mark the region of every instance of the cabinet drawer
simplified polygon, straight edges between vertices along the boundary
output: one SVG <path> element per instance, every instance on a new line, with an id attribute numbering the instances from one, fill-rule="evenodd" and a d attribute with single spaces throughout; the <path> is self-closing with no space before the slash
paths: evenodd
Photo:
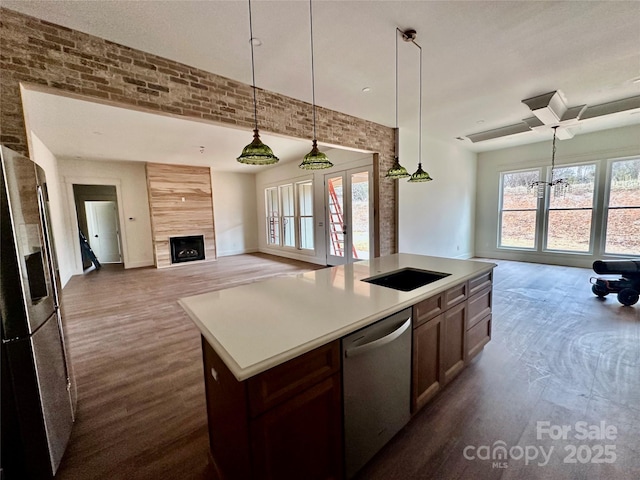
<path id="1" fill-rule="evenodd" d="M 463 301 L 467 298 L 468 284 L 466 281 L 449 289 L 444 292 L 444 308 L 447 309 Z"/>
<path id="2" fill-rule="evenodd" d="M 467 347 L 467 360 L 469 360 L 479 353 L 483 348 L 491 339 L 491 316 L 490 314 L 483 318 L 467 331 L 467 339 L 466 343 Z"/>
<path id="3" fill-rule="evenodd" d="M 417 303 L 413 308 L 413 327 L 415 328 L 429 320 L 439 315 L 443 310 L 443 302 L 444 294 L 442 293 Z"/>
<path id="4" fill-rule="evenodd" d="M 337 340 L 273 368 L 248 380 L 248 389 L 250 413 L 254 417 L 308 388 L 316 383 L 340 370 L 340 342 Z"/>
<path id="5" fill-rule="evenodd" d="M 469 280 L 469 291 L 468 293 L 470 297 L 487 287 L 492 286 L 492 278 L 493 270 L 486 273 L 478 276 Z"/>
<path id="6" fill-rule="evenodd" d="M 488 287 L 471 297 L 468 302 L 468 318 L 467 329 L 471 328 L 486 316 L 491 313 L 492 303 L 492 291 L 491 287 Z"/>

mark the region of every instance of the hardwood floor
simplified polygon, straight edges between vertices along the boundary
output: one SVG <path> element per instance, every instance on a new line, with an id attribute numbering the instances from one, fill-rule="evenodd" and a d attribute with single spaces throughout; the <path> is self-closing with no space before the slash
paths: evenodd
<path id="1" fill-rule="evenodd" d="M 213 263 L 194 264 L 165 269 L 146 268 L 126 270 L 106 265 L 100 270 L 72 278 L 63 291 L 63 304 L 71 353 L 78 389 L 78 415 L 69 445 L 56 478 L 60 480 L 203 479 L 207 462 L 208 440 L 200 333 L 176 302 L 178 298 L 247 283 L 276 275 L 294 274 L 318 268 L 319 266 L 267 255 L 255 254 L 221 258 Z"/>
<path id="2" fill-rule="evenodd" d="M 357 479 L 600 479 L 640 479 L 640 306 L 622 307 L 613 297 L 600 301 L 590 293 L 590 270 L 513 262 L 498 260 L 494 278 L 493 338 L 483 353 L 425 408 L 361 471 Z M 180 297 L 223 288 L 276 274 L 293 274 L 316 266 L 260 254 L 221 258 L 215 263 L 159 270 L 152 268 L 126 270 L 108 268 L 72 279 L 64 290 L 64 305 L 79 394 L 78 418 L 57 479 L 204 479 L 208 445 L 201 353 L 198 331 L 175 301 Z M 493 448 L 501 440 L 508 448 L 536 449 L 540 456 L 526 464 L 524 458 L 501 460 L 503 468 L 493 467 L 491 460 L 465 459 L 465 446 Z M 616 460 L 612 463 L 562 463 L 570 452 L 564 449 L 585 444 L 578 459 L 597 452 L 595 445 L 615 445 Z M 576 440 L 575 426 L 578 421 L 597 426 L 603 421 L 617 429 L 615 440 Z M 547 434 L 538 439 L 537 423 L 546 421 L 551 425 L 571 425 L 567 440 L 551 440 Z M 555 447 L 547 465 L 541 466 L 540 448 Z"/>

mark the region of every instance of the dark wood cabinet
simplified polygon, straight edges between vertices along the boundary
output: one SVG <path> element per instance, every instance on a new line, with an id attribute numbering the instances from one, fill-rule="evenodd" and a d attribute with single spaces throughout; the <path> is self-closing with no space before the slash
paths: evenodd
<path id="1" fill-rule="evenodd" d="M 442 388 L 459 374 L 473 357 L 480 353 L 491 337 L 492 281 L 492 271 L 480 275 L 420 302 L 413 307 L 412 405 L 412 413 L 416 412 L 429 402 Z"/>
<path id="2" fill-rule="evenodd" d="M 478 289 L 474 295 L 470 297 L 468 301 L 467 334 L 466 350 L 467 362 L 477 355 L 491 339 L 492 301 L 492 291 L 491 284 L 485 284 L 482 289 Z"/>
<path id="3" fill-rule="evenodd" d="M 415 412 L 424 406 L 442 387 L 441 354 L 443 327 L 443 315 L 441 314 L 421 324 L 413 329 L 412 388 L 412 400 L 411 411 Z"/>
<path id="4" fill-rule="evenodd" d="M 339 480 L 343 475 L 340 345 L 337 340 L 241 382 L 236 379 L 206 340 L 202 338 L 212 469 L 217 480 L 254 479 L 288 479 Z"/>
<path id="5" fill-rule="evenodd" d="M 337 373 L 265 413 L 251 423 L 252 452 L 254 471 L 254 478 L 274 480 L 298 480 L 302 478 L 313 480 L 325 480 L 341 478 L 342 462 L 341 400 L 340 395 L 340 374 Z"/>
<path id="6" fill-rule="evenodd" d="M 466 355 L 465 346 L 467 303 L 463 302 L 448 310 L 443 315 L 443 330 L 441 350 L 442 352 L 442 380 L 443 384 L 447 384 L 464 368 Z"/>

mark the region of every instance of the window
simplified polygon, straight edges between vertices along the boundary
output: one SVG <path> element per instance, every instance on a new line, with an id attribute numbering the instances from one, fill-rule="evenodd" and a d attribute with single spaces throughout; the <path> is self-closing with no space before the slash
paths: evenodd
<path id="1" fill-rule="evenodd" d="M 613 254 L 634 255 L 640 255 L 640 158 L 628 160 L 619 160 L 611 162 L 611 168 L 609 178 L 609 192 L 606 216 L 606 228 L 605 253 Z"/>
<path id="2" fill-rule="evenodd" d="M 279 186 L 280 196 L 281 201 L 283 240 L 283 246 L 295 247 L 295 210 L 294 203 L 293 184 Z"/>
<path id="3" fill-rule="evenodd" d="M 271 246 L 295 248 L 310 250 L 314 249 L 313 186 L 311 179 L 295 184 L 291 183 L 265 188 L 265 198 L 267 229 L 267 245 Z"/>
<path id="4" fill-rule="evenodd" d="M 279 223 L 278 192 L 277 188 L 268 188 L 265 190 L 267 217 L 267 245 L 280 245 L 280 240 Z"/>
<path id="5" fill-rule="evenodd" d="M 313 205 L 313 185 L 311 181 L 297 183 L 298 197 L 299 213 L 300 249 L 314 249 L 314 238 Z"/>
<path id="6" fill-rule="evenodd" d="M 565 178 L 569 182 L 569 186 L 565 192 L 563 187 L 550 187 L 547 215 L 546 250 L 555 250 L 588 253 L 591 249 L 591 238 L 596 168 L 596 164 L 588 164 L 568 167 L 556 168 L 554 172 L 554 178 Z"/>
<path id="7" fill-rule="evenodd" d="M 525 171 L 502 173 L 501 178 L 501 193 L 499 227 L 499 246 L 532 249 L 536 249 L 536 231 L 538 199 L 529 189 L 531 182 L 538 181 L 540 177 L 540 169 Z"/>

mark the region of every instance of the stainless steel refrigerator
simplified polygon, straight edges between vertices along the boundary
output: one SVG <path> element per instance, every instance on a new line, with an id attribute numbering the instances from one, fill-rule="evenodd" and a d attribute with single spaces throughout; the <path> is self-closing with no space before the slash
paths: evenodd
<path id="1" fill-rule="evenodd" d="M 58 469 L 72 430 L 75 408 L 75 386 L 66 349 L 60 302 L 60 285 L 48 214 L 48 200 L 46 178 L 42 169 L 29 159 L 0 145 L 1 167 L 1 214 L 0 235 L 1 239 L 0 296 L 1 338 L 1 441 L 0 476 L 3 480 L 24 479 L 52 479 Z"/>

